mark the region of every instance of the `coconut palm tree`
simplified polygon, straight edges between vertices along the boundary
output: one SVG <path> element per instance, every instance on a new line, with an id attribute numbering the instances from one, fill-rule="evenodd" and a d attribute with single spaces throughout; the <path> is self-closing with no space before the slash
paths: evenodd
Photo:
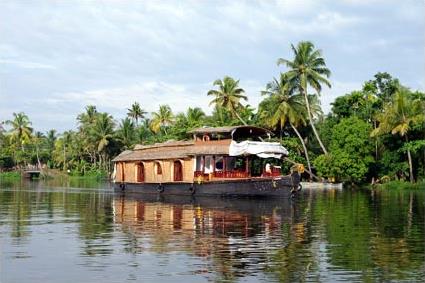
<path id="1" fill-rule="evenodd" d="M 128 118 L 126 118 L 121 120 L 121 123 L 117 132 L 117 138 L 121 141 L 124 146 L 124 149 L 128 149 L 133 145 L 135 137 L 135 126 L 133 122 L 133 121 Z"/>
<path id="2" fill-rule="evenodd" d="M 286 65 L 289 69 L 285 74 L 290 85 L 298 90 L 304 97 L 310 124 L 317 139 L 324 153 L 327 154 L 327 150 L 323 144 L 315 127 L 309 102 L 308 95 L 308 86 L 312 87 L 319 96 L 322 89 L 322 84 L 331 87 L 330 83 L 327 79 L 331 73 L 327 67 L 324 59 L 321 50 L 315 49 L 315 46 L 310 41 L 303 41 L 298 43 L 297 47 L 291 44 L 291 46 L 294 56 L 293 61 L 281 58 L 277 62 L 278 65 Z"/>
<path id="3" fill-rule="evenodd" d="M 150 127 L 151 129 L 154 133 L 158 133 L 159 132 L 161 128 L 163 128 L 166 135 L 167 135 L 167 132 L 166 127 L 173 123 L 174 119 L 174 116 L 171 109 L 169 105 L 160 105 L 159 110 L 158 112 L 153 112 L 152 114 L 152 118 L 150 123 Z"/>
<path id="4" fill-rule="evenodd" d="M 22 112 L 18 113 L 13 113 L 14 119 L 12 120 L 8 120 L 4 123 L 11 126 L 12 127 L 10 131 L 10 138 L 12 143 L 15 143 L 21 147 L 22 151 L 24 151 L 24 144 L 28 143 L 32 140 L 31 139 L 33 128 L 30 126 L 31 124 L 27 115 Z"/>
<path id="5" fill-rule="evenodd" d="M 99 155 L 100 164 L 101 168 L 103 163 L 104 169 L 106 169 L 106 148 L 113 137 L 114 131 L 114 124 L 112 116 L 107 113 L 99 113 L 96 118 L 91 133 L 97 146 L 97 151 Z"/>
<path id="6" fill-rule="evenodd" d="M 198 107 L 193 108 L 189 107 L 186 113 L 187 125 L 188 123 L 189 128 L 191 128 L 201 126 L 201 125 L 203 121 L 206 116 L 202 109 Z"/>
<path id="7" fill-rule="evenodd" d="M 141 108 L 139 103 L 138 102 L 134 102 L 130 108 L 128 110 L 127 116 L 135 120 L 136 125 L 138 125 L 138 120 L 139 118 L 142 119 L 144 118 L 144 114 L 148 113 L 146 112 Z"/>
<path id="8" fill-rule="evenodd" d="M 66 171 L 68 167 L 67 149 L 71 146 L 73 138 L 74 132 L 72 131 L 64 131 L 62 135 L 63 156 L 63 171 Z"/>
<path id="9" fill-rule="evenodd" d="M 296 127 L 307 124 L 306 123 L 305 115 L 303 115 L 305 107 L 305 103 L 303 103 L 303 97 L 299 94 L 290 94 L 294 89 L 290 87 L 284 75 L 281 75 L 280 81 L 274 78 L 274 80 L 266 85 L 266 90 L 262 91 L 262 95 L 269 95 L 269 103 L 267 103 L 267 109 L 264 109 L 265 103 L 260 110 L 260 117 L 265 120 L 272 128 L 276 128 L 278 125 L 282 128 L 288 123 L 299 139 L 302 144 L 308 167 L 310 178 L 312 178 L 312 173 L 310 161 L 307 149 L 304 140 Z"/>
<path id="10" fill-rule="evenodd" d="M 33 143 L 35 146 L 36 152 L 37 164 L 38 168 L 41 168 L 40 156 L 39 152 L 40 150 L 40 146 L 43 140 L 43 138 L 45 138 L 44 134 L 38 131 L 34 133 L 33 139 Z"/>
<path id="11" fill-rule="evenodd" d="M 54 150 L 55 142 L 57 138 L 56 131 L 55 129 L 52 129 L 48 131 L 46 135 L 46 141 L 48 149 L 50 153 Z"/>
<path id="12" fill-rule="evenodd" d="M 215 105 L 227 109 L 232 115 L 237 117 L 244 125 L 248 124 L 242 119 L 238 113 L 238 110 L 243 106 L 240 102 L 241 99 L 247 101 L 247 97 L 244 95 L 244 90 L 239 87 L 239 80 L 235 80 L 229 76 L 225 76 L 222 81 L 220 78 L 214 81 L 213 85 L 218 87 L 218 90 L 212 90 L 208 91 L 207 95 L 216 97 L 210 102 L 210 105 Z"/>
<path id="13" fill-rule="evenodd" d="M 406 88 L 400 87 L 394 95 L 392 100 L 385 105 L 383 112 L 377 115 L 377 119 L 379 123 L 378 127 L 372 131 L 371 136 L 376 136 L 388 133 L 395 135 L 397 134 L 404 138 L 405 142 L 409 143 L 409 137 L 408 135 L 413 126 L 424 122 L 423 110 L 424 110 L 419 99 L 412 99 L 410 91 Z M 409 177 L 411 182 L 414 182 L 413 165 L 410 148 L 406 146 L 409 168 Z"/>
<path id="14" fill-rule="evenodd" d="M 97 114 L 98 114 L 96 107 L 96 106 L 93 105 L 89 105 L 85 107 L 85 112 L 78 115 L 77 118 L 78 123 L 79 121 L 80 126 L 80 130 L 88 127 L 88 126 L 93 124 Z"/>

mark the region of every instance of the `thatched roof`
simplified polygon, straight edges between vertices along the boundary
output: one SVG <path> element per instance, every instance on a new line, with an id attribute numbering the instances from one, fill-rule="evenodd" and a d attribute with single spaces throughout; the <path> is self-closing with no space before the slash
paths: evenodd
<path id="1" fill-rule="evenodd" d="M 203 127 L 191 130 L 187 133 L 199 134 L 203 134 L 220 133 L 231 133 L 234 129 L 238 127 L 239 126 L 225 126 L 223 127 Z"/>
<path id="2" fill-rule="evenodd" d="M 161 143 L 157 143 L 150 145 L 136 145 L 134 149 L 135 150 L 142 150 L 146 149 L 157 148 L 162 147 L 160 148 L 168 147 L 185 146 L 189 145 L 193 145 L 195 143 L 192 141 L 179 141 L 172 140 Z"/>
<path id="3" fill-rule="evenodd" d="M 230 139 L 228 144 L 222 142 L 219 144 L 206 144 L 204 145 L 196 144 L 192 141 L 170 141 L 163 143 L 159 143 L 152 145 L 137 145 L 133 151 L 124 151 L 112 160 L 113 162 L 122 161 L 137 161 L 169 159 L 183 159 L 191 156 L 203 154 L 204 155 L 224 155 L 229 153 Z"/>
<path id="4" fill-rule="evenodd" d="M 266 129 L 254 126 L 226 126 L 224 127 L 206 127 L 198 128 L 188 132 L 189 133 L 202 135 L 203 134 L 221 134 L 227 136 L 231 136 L 235 139 L 242 138 L 255 137 L 266 136 L 272 133 Z"/>

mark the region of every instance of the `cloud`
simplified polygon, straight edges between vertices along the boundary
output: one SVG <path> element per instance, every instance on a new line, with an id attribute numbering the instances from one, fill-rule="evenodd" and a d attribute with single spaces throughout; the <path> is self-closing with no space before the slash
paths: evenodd
<path id="1" fill-rule="evenodd" d="M 0 65 L 2 64 L 11 65 L 19 68 L 28 69 L 56 69 L 56 67 L 52 65 L 35 62 L 27 61 L 23 61 L 7 59 L 0 59 Z"/>
<path id="2" fill-rule="evenodd" d="M 207 88 L 207 84 L 199 84 L 187 85 L 162 82 L 157 80 L 152 80 L 130 85 L 107 89 L 98 89 L 75 92 L 57 93 L 45 102 L 49 104 L 58 106 L 78 101 L 80 110 L 87 105 L 96 105 L 100 109 L 107 109 L 118 115 L 122 116 L 126 114 L 127 110 L 133 102 L 139 102 L 145 111 L 156 111 L 161 103 L 170 105 L 175 112 L 185 111 L 189 107 L 200 107 L 207 111 L 209 101 L 206 96 Z"/>
<path id="3" fill-rule="evenodd" d="M 110 111 L 118 118 L 123 117 L 132 102 L 139 101 L 148 112 L 155 111 L 159 104 L 170 104 L 174 111 L 183 111 L 189 106 L 199 106 L 208 111 L 209 98 L 205 95 L 215 79 L 228 75 L 239 79 L 249 98 L 248 103 L 255 107 L 262 98 L 259 90 L 284 68 L 275 66 L 277 58 L 291 58 L 290 44 L 303 40 L 310 40 L 323 51 L 327 64 L 332 71 L 333 88 L 323 93 L 322 105 L 326 113 L 330 109 L 329 104 L 336 97 L 359 87 L 377 71 L 388 71 L 413 89 L 423 88 L 423 59 L 425 17 L 422 1 L 360 1 L 346 0 L 337 2 L 328 0 L 236 1 L 117 1 L 95 2 L 80 1 L 68 2 L 22 2 L 0 0 L 0 94 L 1 100 L 0 119 L 7 119 L 12 112 L 24 111 L 36 120 L 34 125 L 45 129 L 49 127 L 68 128 L 75 126 L 75 116 L 88 104 L 96 104 L 101 111 Z M 56 120 L 60 125 L 54 126 Z"/>

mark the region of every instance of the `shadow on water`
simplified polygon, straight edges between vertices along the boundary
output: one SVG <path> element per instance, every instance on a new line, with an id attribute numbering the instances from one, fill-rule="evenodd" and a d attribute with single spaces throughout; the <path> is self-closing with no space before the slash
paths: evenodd
<path id="1" fill-rule="evenodd" d="M 297 282 L 302 281 L 419 281 L 424 277 L 425 193 L 404 191 L 305 190 L 295 199 L 261 199 L 162 197 L 155 195 L 127 195 L 113 194 L 109 185 L 100 183 L 84 185 L 68 183 L 19 182 L 14 184 L 0 184 L 0 235 L 6 245 L 1 257 L 3 268 L 12 271 L 0 278 L 2 282 L 23 282 L 32 277 L 32 282 L 119 281 L 134 280 L 174 282 L 181 279 L 189 282 L 210 281 L 228 282 L 251 281 Z M 56 268 L 51 268 L 48 263 L 54 261 Z"/>

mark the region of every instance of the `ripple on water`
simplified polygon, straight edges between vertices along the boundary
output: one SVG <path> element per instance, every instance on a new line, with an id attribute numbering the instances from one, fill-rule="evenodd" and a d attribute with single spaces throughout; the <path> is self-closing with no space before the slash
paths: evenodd
<path id="1" fill-rule="evenodd" d="M 53 186 L 44 187 L 40 184 L 35 187 L 6 188 L 0 191 L 0 236 L 2 243 L 1 261 L 3 270 L 9 271 L 0 278 L 5 282 L 121 282 L 125 281 L 166 282 L 184 281 L 189 282 L 214 281 L 272 282 L 399 281 L 420 281 L 424 276 L 424 226 L 424 193 L 418 192 L 413 195 L 376 193 L 372 196 L 364 191 L 305 190 L 297 200 L 190 199 L 178 201 L 115 196 L 110 191 L 97 188 L 64 188 Z"/>

